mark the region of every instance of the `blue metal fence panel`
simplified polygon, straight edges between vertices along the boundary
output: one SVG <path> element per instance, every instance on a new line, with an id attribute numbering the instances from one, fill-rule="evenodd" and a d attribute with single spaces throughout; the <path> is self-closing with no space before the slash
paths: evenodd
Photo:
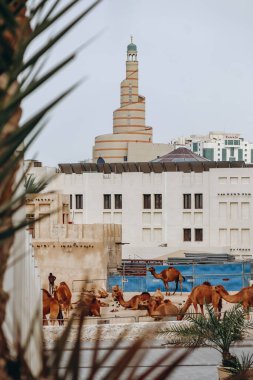
<path id="1" fill-rule="evenodd" d="M 185 278 L 183 285 L 183 292 L 190 292 L 194 286 L 201 285 L 204 281 L 208 281 L 213 285 L 221 284 L 229 291 L 239 291 L 241 288 L 249 285 L 249 281 L 252 277 L 252 264 L 249 262 L 234 263 L 214 264 L 181 264 L 173 266 L 180 271 Z M 140 292 L 145 291 L 154 292 L 158 287 L 164 292 L 165 288 L 162 280 L 154 278 L 148 270 L 146 276 L 147 277 L 137 276 L 112 276 L 108 278 L 108 290 L 111 291 L 112 287 L 117 284 L 127 292 Z M 154 266 L 157 273 L 159 273 L 169 266 Z M 174 292 L 175 288 L 175 282 L 171 282 L 169 285 L 170 292 Z M 180 290 L 180 284 L 178 287 L 178 293 Z"/>
<path id="2" fill-rule="evenodd" d="M 146 277 L 136 276 L 128 276 L 124 278 L 124 283 L 123 287 L 124 291 L 128 292 L 132 292 L 136 291 L 137 292 L 141 292 L 146 291 Z"/>

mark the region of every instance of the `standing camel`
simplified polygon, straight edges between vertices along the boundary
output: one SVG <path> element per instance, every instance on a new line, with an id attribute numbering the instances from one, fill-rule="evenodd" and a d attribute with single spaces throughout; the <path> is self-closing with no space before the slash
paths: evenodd
<path id="1" fill-rule="evenodd" d="M 249 317 L 249 307 L 253 305 L 253 286 L 246 287 L 242 288 L 239 292 L 233 295 L 229 295 L 229 294 L 222 285 L 219 285 L 215 287 L 216 292 L 226 301 L 230 303 L 242 303 L 243 308 Z"/>
<path id="2" fill-rule="evenodd" d="M 173 294 L 174 295 L 178 288 L 178 281 L 180 284 L 181 294 L 182 296 L 182 282 L 185 281 L 185 277 L 183 276 L 182 275 L 180 271 L 173 267 L 169 267 L 165 269 L 161 272 L 160 273 L 156 273 L 155 268 L 151 267 L 147 269 L 156 279 L 160 279 L 163 281 L 166 291 L 166 295 L 170 295 L 168 282 L 174 282 L 175 280 L 176 286 L 175 290 Z"/>
<path id="3" fill-rule="evenodd" d="M 43 295 L 42 293 L 43 311 L 43 325 L 47 325 L 48 324 L 46 316 L 48 314 L 50 314 L 50 320 L 53 326 L 57 318 L 60 326 L 62 323 L 63 325 L 61 309 L 59 302 L 53 297 L 50 294 L 47 290 L 43 289 L 42 288 Z"/>
<path id="4" fill-rule="evenodd" d="M 63 311 L 65 312 L 67 317 L 69 316 L 69 311 L 71 307 L 71 302 L 72 294 L 66 282 L 60 282 L 60 285 L 57 287 L 56 288 L 54 292 L 54 296 L 62 306 Z"/>
<path id="5" fill-rule="evenodd" d="M 181 309 L 178 316 L 177 320 L 182 320 L 186 312 L 187 311 L 191 304 L 193 304 L 196 313 L 198 313 L 198 305 L 200 306 L 201 314 L 204 315 L 204 313 L 203 308 L 204 304 L 212 304 L 214 308 L 215 313 L 219 318 L 220 316 L 222 305 L 222 299 L 220 295 L 216 292 L 215 287 L 211 286 L 211 284 L 207 281 L 202 284 L 193 288 L 184 305 Z"/>

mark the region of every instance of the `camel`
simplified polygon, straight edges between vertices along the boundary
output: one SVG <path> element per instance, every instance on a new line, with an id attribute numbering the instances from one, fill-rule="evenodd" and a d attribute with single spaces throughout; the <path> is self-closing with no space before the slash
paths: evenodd
<path id="1" fill-rule="evenodd" d="M 79 310 L 83 310 L 85 316 L 92 316 L 101 317 L 100 308 L 103 307 L 109 307 L 109 304 L 99 300 L 93 294 L 89 292 L 85 292 L 82 296 L 82 297 L 77 303 L 77 307 Z"/>
<path id="2" fill-rule="evenodd" d="M 99 288 L 95 290 L 95 296 L 98 298 L 107 298 L 109 294 L 107 291 L 102 288 Z"/>
<path id="3" fill-rule="evenodd" d="M 114 285 L 116 286 L 112 286 L 112 298 L 115 299 L 117 295 L 118 292 L 121 291 L 122 291 L 120 287 L 118 286 L 120 285 Z"/>
<path id="4" fill-rule="evenodd" d="M 153 294 L 152 298 L 157 299 L 159 299 L 163 301 L 164 299 L 164 297 L 160 289 L 161 288 L 157 288 L 156 292 Z"/>
<path id="5" fill-rule="evenodd" d="M 65 282 L 60 282 L 60 285 L 55 287 L 54 296 L 62 306 L 62 308 L 65 313 L 68 318 L 69 316 L 69 311 L 71 307 L 71 302 L 72 294 L 68 286 Z"/>
<path id="6" fill-rule="evenodd" d="M 52 325 L 54 325 L 55 321 L 58 320 L 59 325 L 63 325 L 63 317 L 60 305 L 58 301 L 53 297 L 50 294 L 47 290 L 43 289 L 42 288 L 43 295 L 42 293 L 43 311 L 43 325 L 48 325 L 47 319 L 45 315 L 50 314 L 50 320 Z"/>
<path id="7" fill-rule="evenodd" d="M 160 273 L 156 273 L 155 268 L 151 267 L 147 269 L 156 279 L 160 279 L 163 281 L 166 291 L 166 295 L 170 295 L 168 282 L 174 282 L 175 280 L 176 286 L 175 290 L 173 294 L 174 295 L 178 288 L 178 281 L 180 284 L 181 294 L 182 296 L 182 282 L 185 281 L 185 277 L 183 276 L 182 275 L 180 271 L 173 267 L 169 267 L 165 269 Z"/>
<path id="8" fill-rule="evenodd" d="M 100 302 L 95 298 L 97 297 L 93 297 L 89 305 L 88 304 L 89 310 L 89 316 L 101 317 L 100 308 Z"/>
<path id="9" fill-rule="evenodd" d="M 147 304 L 147 302 L 151 297 L 151 296 L 148 292 L 144 292 L 140 295 L 136 295 L 131 298 L 130 300 L 126 301 L 123 298 L 123 293 L 120 289 L 116 294 L 116 298 L 120 305 L 126 309 L 138 310 L 139 307 L 148 305 Z"/>
<path id="10" fill-rule="evenodd" d="M 226 301 L 230 303 L 241 303 L 245 312 L 249 318 L 249 307 L 253 305 L 253 286 L 246 287 L 242 288 L 239 292 L 233 295 L 230 295 L 222 285 L 219 285 L 215 287 L 216 292 Z"/>
<path id="11" fill-rule="evenodd" d="M 179 310 L 177 306 L 173 304 L 170 300 L 166 299 L 165 301 L 158 300 L 152 297 L 150 298 L 148 305 L 148 315 L 154 318 L 156 319 L 154 320 L 159 320 L 167 316 L 177 316 L 179 312 Z"/>
<path id="12" fill-rule="evenodd" d="M 207 281 L 202 284 L 193 288 L 184 305 L 181 309 L 178 316 L 177 320 L 182 320 L 186 312 L 192 303 L 193 305 L 196 313 L 198 313 L 198 305 L 200 306 L 201 314 L 204 315 L 204 311 L 203 308 L 204 304 L 212 304 L 214 308 L 215 313 L 219 318 L 220 316 L 222 305 L 222 299 L 220 295 L 216 292 L 215 287 L 214 287 Z"/>

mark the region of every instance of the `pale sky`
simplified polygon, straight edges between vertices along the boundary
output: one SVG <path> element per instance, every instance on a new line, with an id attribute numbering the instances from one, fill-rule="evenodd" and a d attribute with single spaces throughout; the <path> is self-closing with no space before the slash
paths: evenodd
<path id="1" fill-rule="evenodd" d="M 80 161 L 92 157 L 92 148 L 95 136 L 112 132 L 112 113 L 120 104 L 120 83 L 125 77 L 126 48 L 132 34 L 138 49 L 139 73 L 139 92 L 146 97 L 146 124 L 153 127 L 154 142 L 167 143 L 173 138 L 193 134 L 205 134 L 211 131 L 240 132 L 248 141 L 253 141 L 253 4 L 253 0 L 105 0 L 62 41 L 48 60 L 52 64 L 103 29 L 102 35 L 78 55 L 75 62 L 25 104 L 25 116 L 32 112 L 46 101 L 80 78 L 87 77 L 86 81 L 58 107 L 52 112 L 47 126 L 29 152 L 27 158 L 35 157 L 46 165 L 55 166 L 59 163 Z M 83 1 L 84 5 L 91 2 Z"/>

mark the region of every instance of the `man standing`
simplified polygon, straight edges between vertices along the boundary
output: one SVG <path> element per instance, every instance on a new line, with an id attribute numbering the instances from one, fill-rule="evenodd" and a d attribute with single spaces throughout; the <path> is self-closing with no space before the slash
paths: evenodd
<path id="1" fill-rule="evenodd" d="M 52 296 L 53 295 L 54 287 L 54 283 L 56 279 L 56 277 L 51 273 L 50 272 L 48 277 L 49 283 L 49 292 Z"/>

